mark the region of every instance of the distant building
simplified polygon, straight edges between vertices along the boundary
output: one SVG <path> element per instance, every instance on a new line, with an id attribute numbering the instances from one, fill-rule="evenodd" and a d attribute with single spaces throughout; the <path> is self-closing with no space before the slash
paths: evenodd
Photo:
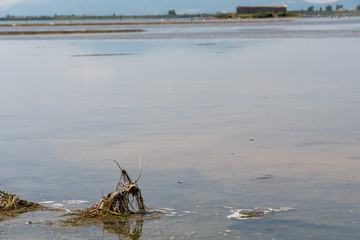
<path id="1" fill-rule="evenodd" d="M 236 10 L 237 14 L 251 14 L 267 12 L 277 13 L 280 12 L 286 12 L 287 10 L 287 6 L 285 5 L 276 5 L 272 6 L 237 6 Z"/>

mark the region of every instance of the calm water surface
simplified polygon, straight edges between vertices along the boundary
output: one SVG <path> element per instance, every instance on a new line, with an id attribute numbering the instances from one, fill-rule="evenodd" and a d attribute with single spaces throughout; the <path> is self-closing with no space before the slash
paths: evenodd
<path id="1" fill-rule="evenodd" d="M 132 34 L 2 37 L 0 41 L 1 88 L 0 95 L 0 189 L 19 194 L 25 199 L 37 202 L 52 201 L 44 205 L 75 209 L 89 207 L 100 199 L 102 191 L 106 193 L 115 189 L 119 172 L 112 160 L 116 160 L 134 176 L 138 175 L 138 156 L 143 155 L 143 173 L 140 183 L 146 205 L 152 209 L 166 208 L 167 214 L 157 219 L 138 223 L 142 239 L 360 239 L 360 192 L 360 84 L 358 75 L 360 26 L 359 18 L 343 19 L 300 19 L 289 22 L 209 25 L 138 26 L 147 30 L 143 33 Z M 64 227 L 58 221 L 63 218 L 54 212 L 33 212 L 0 222 L 0 239 L 124 239 L 124 232 L 99 226 L 77 227 Z M 288 211 L 277 212 L 255 219 L 243 220 L 226 218 L 236 209 L 292 208 Z M 123 228 L 130 230 L 135 227 L 133 223 Z M 50 220 L 55 224 L 46 226 L 46 220 Z"/>

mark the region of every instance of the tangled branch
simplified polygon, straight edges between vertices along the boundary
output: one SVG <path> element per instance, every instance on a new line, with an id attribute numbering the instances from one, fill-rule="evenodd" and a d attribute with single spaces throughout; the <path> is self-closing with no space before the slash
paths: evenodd
<path id="1" fill-rule="evenodd" d="M 102 199 L 91 207 L 82 211 L 82 216 L 91 216 L 106 215 L 110 214 L 115 215 L 126 215 L 145 212 L 146 207 L 145 206 L 141 195 L 141 191 L 137 184 L 141 176 L 142 170 L 142 161 L 140 155 L 139 159 L 140 163 L 140 169 L 139 174 L 136 180 L 132 181 L 129 175 L 125 169 L 121 167 L 119 163 L 114 160 L 117 165 L 121 171 L 120 177 L 115 192 L 107 194 L 105 197 L 103 195 Z"/>

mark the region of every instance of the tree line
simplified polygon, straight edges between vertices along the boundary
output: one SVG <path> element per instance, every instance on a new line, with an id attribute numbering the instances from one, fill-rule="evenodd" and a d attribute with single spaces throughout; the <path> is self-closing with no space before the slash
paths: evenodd
<path id="1" fill-rule="evenodd" d="M 333 6 L 329 5 L 327 5 L 324 10 L 321 6 L 318 10 L 317 9 L 316 11 L 314 6 L 309 6 L 307 10 L 309 12 L 313 12 L 317 11 L 322 12 L 324 11 L 329 12 L 335 11 L 333 10 Z M 338 4 L 335 6 L 335 10 L 343 9 L 344 8 L 343 5 Z M 360 11 L 360 5 L 357 5 L 356 7 L 356 11 Z"/>

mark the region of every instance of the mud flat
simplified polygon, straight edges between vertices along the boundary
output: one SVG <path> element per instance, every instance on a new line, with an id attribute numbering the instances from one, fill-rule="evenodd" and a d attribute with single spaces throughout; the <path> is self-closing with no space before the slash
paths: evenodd
<path id="1" fill-rule="evenodd" d="M 95 30 L 85 29 L 83 30 L 64 30 L 44 31 L 6 31 L 0 32 L 0 35 L 4 36 L 5 35 L 38 35 L 57 34 L 91 34 L 110 33 L 121 33 L 138 32 L 142 32 L 146 30 L 136 29 L 132 29 L 112 30 L 101 30 L 99 29 Z"/>

